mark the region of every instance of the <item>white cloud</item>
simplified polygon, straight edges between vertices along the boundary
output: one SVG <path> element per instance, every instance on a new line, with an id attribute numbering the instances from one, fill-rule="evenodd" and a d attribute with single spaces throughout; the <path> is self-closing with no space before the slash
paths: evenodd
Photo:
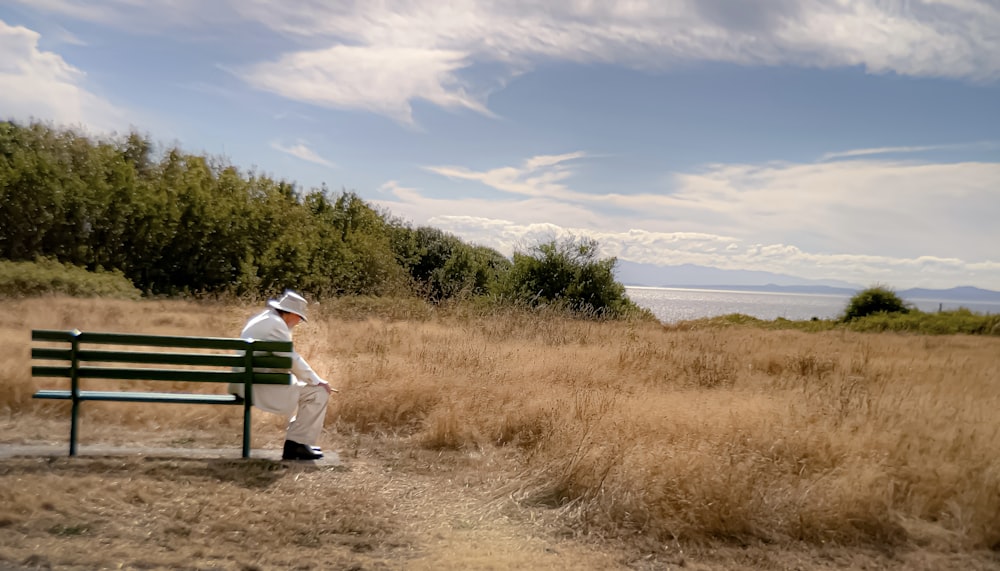
<path id="1" fill-rule="evenodd" d="M 249 0 L 207 3 L 190 0 L 107 0 L 99 4 L 77 0 L 18 0 L 37 9 L 134 30 L 205 29 L 219 22 L 244 21 L 269 28 L 291 40 L 286 53 L 273 60 L 243 67 L 239 72 L 251 85 L 311 104 L 378 112 L 405 123 L 413 122 L 411 104 L 418 99 L 446 108 L 488 113 L 487 96 L 511 77 L 551 61 L 615 63 L 638 69 L 661 70 L 689 62 L 723 62 L 744 65 L 785 65 L 828 68 L 859 66 L 870 72 L 987 81 L 1000 80 L 1000 3 L 983 0 L 642 0 L 627 2 L 595 2 L 575 0 L 488 2 L 477 1 L 395 0 L 352 2 Z M 491 64 L 485 74 L 481 64 Z"/>
<path id="2" fill-rule="evenodd" d="M 271 147 L 277 150 L 293 156 L 305 161 L 310 162 L 332 168 L 336 168 L 336 164 L 322 157 L 308 146 L 308 142 L 300 141 L 293 145 L 284 145 L 276 141 L 271 143 Z"/>
<path id="3" fill-rule="evenodd" d="M 21 26 L 10 26 L 0 19 L 0 52 L 5 55 L 0 61 L 0 118 L 25 121 L 31 118 L 50 120 L 62 124 L 80 124 L 100 130 L 111 130 L 128 128 L 129 123 L 123 110 L 109 101 L 91 92 L 85 87 L 86 75 L 79 69 L 69 64 L 58 54 L 38 49 L 39 33 Z"/>
<path id="4" fill-rule="evenodd" d="M 1000 228 L 993 219 L 1000 180 L 1000 163 L 929 163 L 856 159 L 832 162 L 749 165 L 709 165 L 699 172 L 674 174 L 674 187 L 663 191 L 634 194 L 586 194 L 571 189 L 572 162 L 586 159 L 585 153 L 531 157 L 519 165 L 478 171 L 462 167 L 429 167 L 425 169 L 462 183 L 468 182 L 494 189 L 499 195 L 470 198 L 428 198 L 419 190 L 391 182 L 382 187 L 386 197 L 375 202 L 419 224 L 431 224 L 509 255 L 519 244 L 572 234 L 594 236 L 608 253 L 632 261 L 665 265 L 688 263 L 731 269 L 750 269 L 868 283 L 881 280 L 902 286 L 917 285 L 948 287 L 968 282 L 1000 289 L 1000 268 L 994 245 L 1000 241 Z M 471 188 L 455 196 L 474 196 Z"/>
<path id="5" fill-rule="evenodd" d="M 671 187 L 658 192 L 598 194 L 578 192 L 567 185 L 574 173 L 570 162 L 585 157 L 583 153 L 528 158 L 521 166 L 507 166 L 480 171 L 454 166 L 425 168 L 429 171 L 459 181 L 472 181 L 504 193 L 540 198 L 560 203 L 559 211 L 571 212 L 575 219 L 554 218 L 546 211 L 521 211 L 514 220 L 544 216 L 558 224 L 591 225 L 596 228 L 627 224 L 626 218 L 643 228 L 660 231 L 686 231 L 730 235 L 744 240 L 779 243 L 794 235 L 799 246 L 814 251 L 841 251 L 909 256 L 931 255 L 947 257 L 958 251 L 969 260 L 984 260 L 996 255 L 992 244 L 1000 242 L 1000 227 L 991 220 L 1000 186 L 1000 163 L 927 163 L 902 161 L 846 160 L 837 162 L 709 165 L 700 172 L 674 173 Z"/>
<path id="6" fill-rule="evenodd" d="M 797 245 L 812 251 L 843 251 L 865 254 L 884 253 L 896 256 L 923 256 L 951 257 L 958 251 L 967 260 L 986 260 L 996 255 L 993 246 L 1000 238 L 1000 229 L 989 217 L 997 202 L 996 189 L 1000 187 L 1000 163 L 929 163 L 894 161 L 855 160 L 828 163 L 752 165 L 716 165 L 702 172 L 675 175 L 676 189 L 672 194 L 653 197 L 649 205 L 688 222 L 693 229 L 721 231 L 763 242 L 780 242 L 793 235 Z"/>
<path id="7" fill-rule="evenodd" d="M 939 258 L 931 256 L 899 257 L 835 253 L 811 253 L 787 244 L 745 244 L 731 241 L 730 237 L 690 233 L 655 232 L 638 230 L 616 231 L 596 231 L 592 229 L 552 224 L 522 224 L 492 218 L 461 216 L 440 216 L 430 219 L 433 225 L 474 243 L 494 248 L 506 255 L 544 241 L 572 236 L 587 236 L 599 241 L 602 256 L 613 256 L 621 260 L 665 266 L 691 264 L 730 270 L 756 270 L 803 277 L 841 281 L 864 285 L 883 283 L 902 288 L 915 287 L 947 288 L 970 283 L 1000 291 L 1000 262 L 989 261 L 973 262 L 955 258 Z"/>
<path id="8" fill-rule="evenodd" d="M 460 76 L 480 63 L 498 63 L 501 77 L 523 72 L 544 61 L 613 62 L 636 68 L 658 70 L 691 61 L 731 62 L 746 65 L 791 65 L 811 67 L 864 66 L 869 72 L 993 81 L 1000 77 L 1000 5 L 970 0 L 916 0 L 909 2 L 878 2 L 859 0 L 763 0 L 738 3 L 725 0 L 653 0 L 622 3 L 585 2 L 566 0 L 543 3 L 522 1 L 449 3 L 407 0 L 342 4 L 318 2 L 289 4 L 268 0 L 256 0 L 237 7 L 244 15 L 295 39 L 350 50 L 332 54 L 314 50 L 285 54 L 283 64 L 303 58 L 324 71 L 307 74 L 317 89 L 337 93 L 345 82 L 357 85 L 356 96 L 335 95 L 336 104 L 384 113 L 403 121 L 412 121 L 406 102 L 421 98 L 445 107 L 464 107 L 485 113 L 484 97 L 473 97 Z M 295 81 L 301 67 L 264 64 L 271 86 Z M 411 65 L 399 66 L 387 54 L 397 54 L 403 49 L 422 55 Z M 393 76 L 399 86 L 389 90 L 375 89 L 385 76 Z M 282 94 L 316 103 L 316 97 L 288 89 Z M 247 73 L 256 86 L 260 68 Z M 341 57 L 365 63 L 357 66 L 343 62 Z"/>
<path id="9" fill-rule="evenodd" d="M 254 65 L 242 72 L 243 78 L 253 86 L 293 99 L 328 107 L 364 109 L 390 116 L 403 123 L 413 123 L 410 101 L 421 98 L 444 108 L 466 108 L 485 114 L 490 114 L 484 105 L 464 90 L 453 71 L 464 66 L 464 54 L 455 51 L 401 47 L 363 47 L 338 45 L 326 49 L 288 54 L 275 61 Z"/>
<path id="10" fill-rule="evenodd" d="M 489 197 L 477 197 L 471 192 L 460 198 L 432 198 L 424 196 L 420 189 L 404 186 L 396 181 L 388 181 L 378 190 L 383 197 L 371 202 L 386 207 L 396 215 L 420 225 L 440 217 L 463 216 L 474 218 L 505 218 L 520 224 L 536 224 L 545 222 L 544 217 L 551 215 L 558 221 L 575 220 L 585 224 L 596 224 L 604 217 L 600 213 L 572 203 L 544 196 L 519 197 L 512 199 Z"/>

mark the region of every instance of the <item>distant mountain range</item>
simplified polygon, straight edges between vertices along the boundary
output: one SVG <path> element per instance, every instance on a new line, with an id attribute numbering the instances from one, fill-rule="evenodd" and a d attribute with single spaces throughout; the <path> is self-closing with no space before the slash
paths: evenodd
<path id="1" fill-rule="evenodd" d="M 662 266 L 624 261 L 620 260 L 616 270 L 616 279 L 626 286 L 669 287 L 703 289 L 841 295 L 850 296 L 867 287 L 838 280 L 813 280 L 769 272 L 741 270 L 726 270 L 689 264 L 673 266 Z M 904 300 L 924 299 L 975 302 L 1000 302 L 1000 292 L 968 286 L 946 289 L 913 288 L 895 291 Z"/>
<path id="2" fill-rule="evenodd" d="M 995 302 L 1000 302 L 1000 292 L 982 289 L 970 286 L 963 286 L 943 290 L 920 288 L 913 288 L 896 292 L 904 299 L 926 299 L 964 301 Z"/>
<path id="3" fill-rule="evenodd" d="M 763 271 L 737 270 L 726 270 L 689 264 L 664 266 L 619 260 L 616 269 L 617 280 L 626 285 L 661 287 L 693 287 L 706 284 L 726 284 L 730 286 L 759 286 L 763 284 L 771 284 L 779 286 L 825 286 L 847 288 L 855 291 L 864 288 L 846 281 L 834 280 L 813 280 Z"/>

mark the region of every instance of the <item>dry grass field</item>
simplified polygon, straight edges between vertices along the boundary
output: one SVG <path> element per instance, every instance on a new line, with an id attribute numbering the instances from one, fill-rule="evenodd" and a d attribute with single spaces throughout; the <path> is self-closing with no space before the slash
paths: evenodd
<path id="1" fill-rule="evenodd" d="M 409 319 L 365 318 L 364 313 L 333 302 L 316 308 L 314 318 L 296 330 L 296 348 L 340 389 L 329 409 L 322 447 L 340 453 L 342 466 L 321 468 L 295 463 L 199 457 L 187 454 L 60 457 L 27 456 L 0 458 L 0 567 L 63 569 L 705 569 L 999 569 L 1000 554 L 1000 338 L 990 337 L 768 331 L 749 328 L 664 327 L 654 323 L 595 323 L 528 314 L 408 313 Z M 229 303 L 52 299 L 7 300 L 0 324 L 0 447 L 67 443 L 68 404 L 33 401 L 33 391 L 59 383 L 29 377 L 31 328 L 232 336 L 258 307 Z M 239 449 L 241 413 L 237 407 L 87 403 L 82 406 L 81 445 Z M 283 438 L 283 418 L 255 413 L 254 448 L 279 448 Z"/>

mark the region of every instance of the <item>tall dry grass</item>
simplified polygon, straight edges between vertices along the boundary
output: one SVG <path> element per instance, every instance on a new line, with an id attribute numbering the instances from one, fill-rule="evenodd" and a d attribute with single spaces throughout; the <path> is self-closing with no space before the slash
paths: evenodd
<path id="1" fill-rule="evenodd" d="M 411 436 L 416 447 L 474 450 L 502 446 L 518 459 L 515 465 L 497 465 L 496 496 L 556 509 L 580 532 L 643 538 L 646 542 L 709 538 L 854 544 L 906 542 L 941 550 L 997 547 L 1000 542 L 1000 359 L 1000 338 L 782 331 L 736 328 L 674 331 L 649 323 L 596 323 L 522 313 L 425 315 L 413 320 L 361 319 L 327 306 L 296 332 L 296 349 L 342 390 L 329 409 L 327 443 L 336 446 L 353 431 Z M 30 328 L 72 328 L 171 334 L 234 335 L 256 307 L 171 301 L 92 301 L 51 299 L 12 301 L 0 321 L 0 408 L 11 414 L 65 414 L 54 405 L 32 401 L 29 394 L 47 382 L 31 380 L 27 367 Z M 239 416 L 211 407 L 143 406 L 88 403 L 84 425 L 154 426 L 183 431 L 193 426 L 238 426 Z M 268 437 L 280 439 L 280 421 L 256 414 Z M 217 438 L 238 441 L 238 430 L 225 428 Z"/>

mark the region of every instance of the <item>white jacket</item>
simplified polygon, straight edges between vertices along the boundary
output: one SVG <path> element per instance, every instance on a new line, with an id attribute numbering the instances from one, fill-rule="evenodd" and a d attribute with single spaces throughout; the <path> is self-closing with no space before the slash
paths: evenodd
<path id="1" fill-rule="evenodd" d="M 253 385 L 253 404 L 262 410 L 278 414 L 291 415 L 296 409 L 298 402 L 298 387 L 319 384 L 324 381 L 296 351 L 291 352 L 293 381 L 293 385 Z M 249 319 L 239 336 L 244 339 L 275 341 L 292 341 L 292 332 L 277 311 L 271 307 Z M 244 384 L 229 384 L 229 392 L 244 397 Z"/>

